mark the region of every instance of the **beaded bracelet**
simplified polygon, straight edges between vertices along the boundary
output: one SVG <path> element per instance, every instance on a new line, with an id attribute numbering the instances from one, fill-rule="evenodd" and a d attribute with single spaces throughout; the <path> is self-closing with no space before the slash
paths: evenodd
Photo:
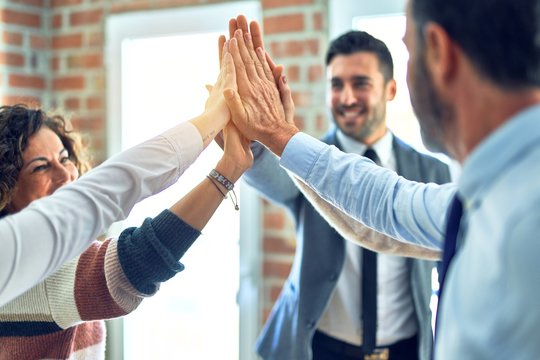
<path id="1" fill-rule="evenodd" d="M 219 186 L 214 182 L 213 178 L 208 175 L 207 176 L 207 177 L 217 190 L 222 194 L 223 198 L 227 199 L 227 194 L 223 192 Z"/>
<path id="2" fill-rule="evenodd" d="M 234 184 L 224 176 L 214 169 L 212 169 L 209 174 L 214 179 L 225 187 L 227 190 L 232 191 L 234 188 Z"/>
<path id="3" fill-rule="evenodd" d="M 207 177 L 221 194 L 227 199 L 227 195 L 222 191 L 216 183 L 215 181 L 219 182 L 219 184 L 223 185 L 226 189 L 232 192 L 231 200 L 233 203 L 235 210 L 239 210 L 238 200 L 234 191 L 234 184 L 224 176 L 218 172 L 213 168 Z"/>

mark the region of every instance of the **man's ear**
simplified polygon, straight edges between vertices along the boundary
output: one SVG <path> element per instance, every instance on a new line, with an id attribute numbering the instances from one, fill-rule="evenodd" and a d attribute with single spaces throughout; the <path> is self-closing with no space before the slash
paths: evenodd
<path id="1" fill-rule="evenodd" d="M 434 84 L 440 89 L 445 89 L 450 87 L 457 74 L 458 68 L 458 47 L 450 37 L 446 30 L 436 23 L 431 22 L 424 25 L 425 55 L 425 59 L 427 68 L 432 77 Z"/>
<path id="2" fill-rule="evenodd" d="M 386 101 L 390 101 L 394 99 L 396 95 L 397 89 L 396 81 L 393 79 L 391 79 L 386 83 L 385 88 L 385 93 Z"/>

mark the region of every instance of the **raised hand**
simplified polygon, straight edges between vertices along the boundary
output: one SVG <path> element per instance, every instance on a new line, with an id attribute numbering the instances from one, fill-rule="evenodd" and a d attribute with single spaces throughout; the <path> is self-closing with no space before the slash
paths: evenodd
<path id="1" fill-rule="evenodd" d="M 206 86 L 209 92 L 209 96 L 205 104 L 205 111 L 215 111 L 228 113 L 228 109 L 226 106 L 223 96 L 224 90 L 228 88 L 237 89 L 235 70 L 231 55 L 226 49 L 221 51 L 220 52 L 220 71 L 216 83 L 212 86 Z"/>
<path id="2" fill-rule="evenodd" d="M 224 153 L 218 165 L 218 168 L 225 166 L 228 169 L 223 169 L 224 174 L 230 172 L 229 176 L 231 181 L 236 181 L 243 173 L 252 166 L 254 158 L 250 146 L 250 140 L 243 136 L 233 123 L 231 121 L 216 138 L 216 142 L 224 149 Z"/>
<path id="3" fill-rule="evenodd" d="M 250 33 L 252 38 L 253 46 L 256 50 L 259 46 L 264 50 L 264 44 L 262 31 L 259 24 L 255 21 L 251 21 L 248 26 L 248 19 L 243 15 L 238 15 L 237 18 L 233 18 L 229 20 L 229 38 L 233 38 L 236 30 L 240 29 L 244 33 Z M 274 72 L 274 76 L 276 83 L 282 74 L 283 69 L 283 65 L 276 65 L 273 60 L 267 52 L 265 52 L 267 61 L 271 70 Z M 225 36 L 221 36 L 219 43 L 221 50 L 226 40 Z M 221 59 L 221 52 L 220 57 Z"/>
<path id="4" fill-rule="evenodd" d="M 228 50 L 232 56 L 236 71 L 238 91 L 226 90 L 225 95 L 231 113 L 233 121 L 237 127 L 247 138 L 259 141 L 268 147 L 276 154 L 281 155 L 286 143 L 299 130 L 288 121 L 278 88 L 275 82 L 274 74 L 267 61 L 265 51 L 260 47 L 254 49 L 251 34 L 242 32 L 239 28 L 234 33 L 234 37 L 229 40 Z"/>

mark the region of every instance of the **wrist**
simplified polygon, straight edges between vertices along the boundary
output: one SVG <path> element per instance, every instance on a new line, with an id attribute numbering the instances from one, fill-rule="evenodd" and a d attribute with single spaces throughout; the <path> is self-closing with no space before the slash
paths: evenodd
<path id="1" fill-rule="evenodd" d="M 203 142 L 203 146 L 206 147 L 214 138 L 225 126 L 228 122 L 230 117 L 228 111 L 219 111 L 219 109 L 214 108 L 210 108 L 205 110 L 202 114 L 191 120 L 192 124 L 197 128 L 201 136 Z"/>
<path id="2" fill-rule="evenodd" d="M 233 183 L 237 183 L 236 182 L 246 170 L 244 167 L 240 166 L 234 161 L 225 156 L 220 159 L 215 168 L 218 172 L 224 176 Z"/>
<path id="3" fill-rule="evenodd" d="M 300 131 L 295 125 L 291 124 L 287 124 L 280 129 L 269 134 L 268 139 L 263 143 L 275 154 L 281 157 L 282 154 L 286 146 L 292 137 Z"/>

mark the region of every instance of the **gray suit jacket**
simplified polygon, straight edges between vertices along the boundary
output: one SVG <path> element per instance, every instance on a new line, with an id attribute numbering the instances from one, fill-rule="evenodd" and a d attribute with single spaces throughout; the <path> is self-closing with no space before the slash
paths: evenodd
<path id="1" fill-rule="evenodd" d="M 317 325 L 329 301 L 343 266 L 345 255 L 345 240 L 322 218 L 294 184 L 288 174 L 279 165 L 279 159 L 258 143 L 253 146 L 255 161 L 254 165 L 244 176 L 245 181 L 269 199 L 286 207 L 294 218 L 297 235 L 297 244 L 293 267 L 258 341 L 257 351 L 265 359 L 288 360 L 311 359 L 311 341 Z M 408 259 L 413 301 L 418 322 L 421 359 L 429 360 L 432 346 L 431 315 L 429 304 L 432 292 L 431 285 L 431 273 L 434 263 L 429 261 Z M 419 153 L 394 136 L 393 145 L 397 166 L 397 172 L 409 180 L 442 183 L 450 181 L 449 169 L 445 164 L 429 156 Z M 339 146 L 333 129 L 322 140 L 328 143 Z"/>

